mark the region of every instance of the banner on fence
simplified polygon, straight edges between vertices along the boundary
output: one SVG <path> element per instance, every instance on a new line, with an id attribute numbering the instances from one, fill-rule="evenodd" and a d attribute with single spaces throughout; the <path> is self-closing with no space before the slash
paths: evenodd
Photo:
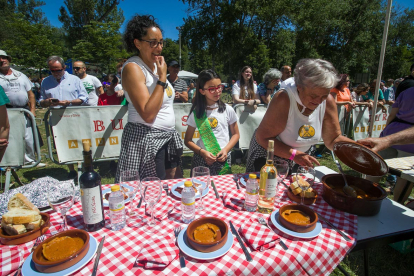
<path id="1" fill-rule="evenodd" d="M 82 151 L 83 147 L 82 142 L 87 141 L 91 146 L 94 159 L 118 157 L 120 152 L 120 148 L 123 129 L 127 121 L 127 107 L 113 106 L 100 106 L 98 107 L 73 107 L 61 109 L 51 109 L 49 123 L 52 127 L 53 132 L 53 136 L 55 143 L 59 162 L 78 161 L 83 159 Z"/>
<path id="2" fill-rule="evenodd" d="M 184 143 L 185 134 L 187 129 L 187 121 L 188 117 L 192 104 L 188 103 L 183 103 L 185 104 L 174 104 L 175 121 L 176 130 L 179 134 L 180 135 L 183 142 Z M 199 130 L 195 130 L 192 141 L 195 143 L 200 139 L 200 135 L 198 131 Z M 190 149 L 189 149 L 184 145 L 184 152 L 185 151 L 190 151 Z"/>
<path id="3" fill-rule="evenodd" d="M 250 142 L 254 132 L 257 128 L 262 120 L 267 109 L 267 105 L 258 105 L 257 110 L 256 108 L 255 112 L 251 106 L 246 106 L 243 104 L 238 104 L 234 106 L 234 108 L 236 113 L 238 117 L 238 125 L 240 134 L 239 145 L 239 149 L 249 149 Z"/>
<path id="4" fill-rule="evenodd" d="M 368 137 L 368 131 L 370 123 L 371 117 L 371 110 L 366 106 L 358 106 L 353 110 L 354 136 L 354 140 L 358 140 L 363 139 Z M 374 118 L 374 122 L 372 134 L 372 137 L 379 137 L 381 132 L 385 128 L 386 124 L 391 108 L 387 105 L 385 105 L 386 111 L 378 107 L 375 114 Z"/>
<path id="5" fill-rule="evenodd" d="M 24 165 L 25 157 L 25 149 L 26 145 L 25 141 L 26 121 L 24 112 L 17 109 L 7 109 L 8 117 L 10 126 L 9 135 L 9 143 L 0 164 L 0 167 L 13 166 L 11 167 Z"/>

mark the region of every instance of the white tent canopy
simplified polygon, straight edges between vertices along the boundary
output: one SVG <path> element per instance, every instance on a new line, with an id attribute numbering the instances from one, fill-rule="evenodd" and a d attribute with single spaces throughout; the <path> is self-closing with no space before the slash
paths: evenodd
<path id="1" fill-rule="evenodd" d="M 198 77 L 198 75 L 184 70 L 182 70 L 178 73 L 178 77 L 182 78 L 183 79 L 197 79 Z"/>

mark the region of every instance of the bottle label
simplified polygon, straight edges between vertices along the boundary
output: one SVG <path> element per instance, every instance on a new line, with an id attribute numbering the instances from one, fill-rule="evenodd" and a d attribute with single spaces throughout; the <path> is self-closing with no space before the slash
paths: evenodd
<path id="1" fill-rule="evenodd" d="M 272 198 L 276 196 L 277 186 L 277 180 L 276 178 L 274 179 L 268 179 L 266 180 L 265 195 L 266 198 Z"/>
<path id="2" fill-rule="evenodd" d="M 253 182 L 249 180 L 248 181 L 246 185 L 246 193 L 250 195 L 257 195 L 258 191 L 258 185 L 256 180 L 252 180 L 255 182 Z"/>
<path id="3" fill-rule="evenodd" d="M 182 201 L 182 204 L 190 206 L 191 205 L 195 204 L 195 197 L 190 197 L 192 198 L 182 198 L 181 203 Z"/>
<path id="4" fill-rule="evenodd" d="M 104 219 L 102 213 L 101 195 L 101 191 L 100 186 L 84 189 L 80 189 L 81 197 L 82 209 L 84 221 L 85 224 L 95 224 L 100 222 Z"/>
<path id="5" fill-rule="evenodd" d="M 117 203 L 110 203 L 109 206 L 110 211 L 111 211 L 115 212 L 120 211 L 126 207 L 124 206 L 123 202 L 119 202 Z"/>

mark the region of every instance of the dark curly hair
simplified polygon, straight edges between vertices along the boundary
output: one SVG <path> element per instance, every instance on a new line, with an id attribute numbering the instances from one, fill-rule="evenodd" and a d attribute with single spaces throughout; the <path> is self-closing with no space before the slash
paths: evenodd
<path id="1" fill-rule="evenodd" d="M 337 84 L 335 88 L 340 89 L 342 88 L 342 86 L 346 85 L 347 81 L 345 80 L 349 77 L 348 76 L 347 74 L 340 74 L 340 78 L 341 78 L 339 82 Z"/>
<path id="2" fill-rule="evenodd" d="M 142 39 L 147 33 L 148 28 L 154 27 L 158 28 L 162 32 L 161 28 L 159 26 L 155 21 L 154 17 L 151 15 L 135 15 L 127 24 L 123 38 L 126 50 L 129 52 L 133 53 L 135 52 L 139 54 L 139 50 L 136 47 L 134 43 L 134 39 Z"/>

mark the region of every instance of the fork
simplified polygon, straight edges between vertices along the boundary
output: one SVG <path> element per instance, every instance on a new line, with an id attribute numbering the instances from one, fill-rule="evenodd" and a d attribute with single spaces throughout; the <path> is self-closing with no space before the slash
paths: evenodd
<path id="1" fill-rule="evenodd" d="M 31 250 L 31 253 L 36 249 L 38 245 L 44 241 L 45 236 L 43 235 L 42 235 L 38 237 L 35 242 Z M 21 269 L 24 262 L 23 260 L 23 262 L 19 267 L 15 274 L 13 275 L 16 276 L 20 275 Z"/>
<path id="2" fill-rule="evenodd" d="M 179 256 L 180 264 L 181 268 L 182 268 L 186 267 L 185 260 L 182 252 L 180 248 L 179 251 Z M 174 234 L 177 240 L 179 234 L 181 230 L 181 228 L 182 227 L 178 226 L 174 228 Z"/>
<path id="3" fill-rule="evenodd" d="M 163 188 L 166 192 L 167 196 L 169 196 L 169 187 L 167 183 L 163 183 Z"/>
<path id="4" fill-rule="evenodd" d="M 265 226 L 269 229 L 273 231 L 267 223 L 263 217 L 258 216 L 257 218 L 259 223 Z M 284 242 L 279 237 L 279 243 L 284 250 L 288 250 L 288 248 Z"/>

